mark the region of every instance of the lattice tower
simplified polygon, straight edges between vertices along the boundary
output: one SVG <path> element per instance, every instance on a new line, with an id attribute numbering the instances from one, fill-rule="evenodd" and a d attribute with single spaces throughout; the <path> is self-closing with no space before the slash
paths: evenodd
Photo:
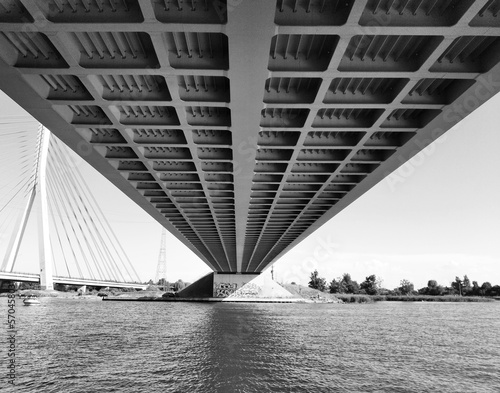
<path id="1" fill-rule="evenodd" d="M 158 283 L 159 280 L 163 278 L 166 282 L 167 275 L 166 277 L 167 270 L 166 251 L 166 232 L 164 228 L 162 231 L 161 239 L 161 243 L 158 260 L 157 268 L 155 278 L 155 283 Z"/>

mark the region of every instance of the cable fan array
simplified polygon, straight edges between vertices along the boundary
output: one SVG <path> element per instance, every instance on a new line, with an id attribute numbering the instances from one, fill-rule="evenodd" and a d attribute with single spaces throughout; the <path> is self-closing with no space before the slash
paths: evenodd
<path id="1" fill-rule="evenodd" d="M 49 148 L 47 181 L 49 208 L 52 219 L 52 228 L 55 235 L 51 239 L 53 255 L 53 260 L 60 262 L 54 264 L 54 272 L 56 276 L 86 278 L 94 280 L 125 282 L 140 282 L 139 277 L 131 262 L 123 249 L 81 173 L 75 163 L 68 148 L 56 138 L 52 136 Z M 70 263 L 77 260 L 79 263 Z"/>
<path id="2" fill-rule="evenodd" d="M 11 271 L 13 266 L 8 266 L 8 251 L 12 244 L 12 234 L 18 231 L 25 208 L 28 204 L 33 192 L 33 188 L 36 184 L 37 165 L 40 146 L 40 138 L 41 128 L 38 127 L 38 123 L 21 116 L 17 117 L 1 117 L 0 122 L 0 249 L 1 263 L 0 271 Z"/>
<path id="3" fill-rule="evenodd" d="M 55 137 L 51 136 L 48 154 L 46 179 L 47 183 L 47 196 L 49 209 L 50 235 L 54 276 L 102 281 L 125 282 L 140 282 L 140 278 L 124 250 L 76 164 L 77 156 Z M 31 223 L 35 220 L 28 221 L 37 189 L 43 132 L 49 132 L 37 123 L 22 117 L 4 118 L 0 119 L 0 254 L 2 263 L 0 270 L 4 272 L 20 272 L 16 266 L 17 259 L 9 258 L 16 233 L 24 233 L 25 222 Z M 38 261 L 29 255 L 29 269 L 38 271 Z M 26 264 L 23 260 L 17 266 Z M 33 261 L 37 266 L 34 270 Z"/>

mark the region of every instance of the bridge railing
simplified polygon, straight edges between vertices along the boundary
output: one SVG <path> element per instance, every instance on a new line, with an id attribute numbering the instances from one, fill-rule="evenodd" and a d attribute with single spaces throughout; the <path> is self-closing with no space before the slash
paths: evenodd
<path id="1" fill-rule="evenodd" d="M 56 276 L 52 277 L 57 280 L 62 279 L 75 280 L 79 280 L 93 282 L 109 282 L 121 284 L 131 284 L 148 285 L 141 282 L 135 281 L 123 281 L 113 280 L 109 279 L 103 280 L 89 278 L 77 277 L 61 276 Z"/>
<path id="2" fill-rule="evenodd" d="M 14 275 L 12 276 L 19 275 L 33 277 L 39 277 L 39 275 L 38 273 L 20 272 L 11 272 L 1 271 L 0 269 L 0 276 L 1 274 L 10 275 Z"/>

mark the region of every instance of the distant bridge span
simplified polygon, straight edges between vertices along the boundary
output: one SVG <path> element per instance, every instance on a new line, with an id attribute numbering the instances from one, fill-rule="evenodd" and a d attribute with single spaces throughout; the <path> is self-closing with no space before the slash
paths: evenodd
<path id="1" fill-rule="evenodd" d="M 136 283 L 129 283 L 110 281 L 102 281 L 89 279 L 85 279 L 53 276 L 53 283 L 57 284 L 70 285 L 85 286 L 83 285 L 102 287 L 125 288 L 131 288 L 143 290 L 147 289 L 147 285 Z M 40 274 L 32 273 L 0 272 L 0 281 L 29 282 L 40 283 Z"/>
<path id="2" fill-rule="evenodd" d="M 216 272 L 257 274 L 499 91 L 500 83 L 500 22 L 497 0 L 471 0 L 397 2 L 374 0 L 261 0 L 234 2 L 225 10 L 226 1 L 173 1 L 129 0 L 125 2 L 70 2 L 27 0 L 10 2 L 13 12 L 0 11 L 0 88 L 84 158 L 193 251 Z"/>

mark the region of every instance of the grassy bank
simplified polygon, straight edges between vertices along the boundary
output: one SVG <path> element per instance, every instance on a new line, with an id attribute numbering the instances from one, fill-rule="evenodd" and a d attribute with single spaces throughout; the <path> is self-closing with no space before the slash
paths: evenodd
<path id="1" fill-rule="evenodd" d="M 372 303 L 378 301 L 384 301 L 429 302 L 491 302 L 496 301 L 492 298 L 459 296 L 436 296 L 416 295 L 408 296 L 386 295 L 347 294 L 333 294 L 326 292 L 322 292 L 318 290 L 297 284 L 282 284 L 283 287 L 293 294 L 304 299 L 322 303 L 335 303 L 339 302 L 350 303 Z"/>
<path id="2" fill-rule="evenodd" d="M 281 284 L 284 288 L 294 295 L 300 298 L 304 298 L 305 300 L 312 301 L 318 303 L 340 303 L 338 296 L 336 294 L 332 294 L 297 284 Z"/>
<path id="3" fill-rule="evenodd" d="M 345 303 L 371 303 L 377 300 L 383 300 L 381 299 L 377 299 L 376 300 L 374 296 L 365 295 L 353 294 L 335 294 L 336 297 L 340 300 L 341 300 Z"/>
<path id="4" fill-rule="evenodd" d="M 374 296 L 366 295 L 342 294 L 335 294 L 336 297 L 346 303 L 368 303 L 376 301 L 395 301 L 418 302 L 424 301 L 427 302 L 491 302 L 496 300 L 490 298 L 481 297 L 439 296 L 407 296 L 385 295 L 372 295 Z"/>
<path id="5" fill-rule="evenodd" d="M 494 301 L 494 299 L 482 297 L 456 296 L 396 296 L 386 295 L 384 300 L 389 301 L 418 301 L 441 302 L 490 302 Z"/>

